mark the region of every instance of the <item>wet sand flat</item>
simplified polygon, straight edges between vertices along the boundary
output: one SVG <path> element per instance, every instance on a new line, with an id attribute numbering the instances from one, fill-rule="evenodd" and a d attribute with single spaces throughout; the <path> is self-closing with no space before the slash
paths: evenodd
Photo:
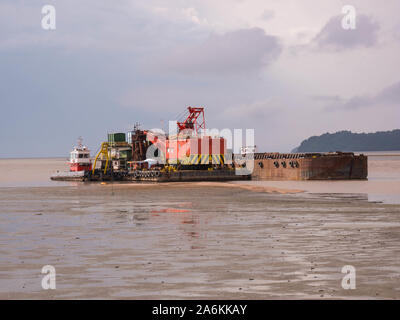
<path id="1" fill-rule="evenodd" d="M 100 298 L 113 299 L 280 299 L 297 298 L 326 299 L 396 299 L 400 298 L 400 205 L 368 202 L 362 197 L 304 197 L 301 193 L 280 194 L 275 190 L 236 188 L 210 184 L 204 185 L 183 183 L 175 185 L 120 185 L 80 184 L 71 186 L 0 188 L 0 298 L 5 299 L 96 299 Z M 340 271 L 345 264 L 356 267 L 356 290 L 344 290 L 341 285 L 343 275 Z M 45 265 L 53 265 L 56 269 L 56 290 L 43 290 L 41 268 Z"/>

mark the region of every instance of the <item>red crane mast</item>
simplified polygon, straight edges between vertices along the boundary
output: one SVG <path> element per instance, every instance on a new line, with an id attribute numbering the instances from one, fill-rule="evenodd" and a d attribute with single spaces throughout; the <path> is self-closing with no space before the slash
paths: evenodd
<path id="1" fill-rule="evenodd" d="M 189 114 L 185 120 L 185 121 L 181 122 L 177 122 L 178 127 L 179 131 L 185 130 L 186 129 L 190 129 L 194 130 L 195 134 L 197 135 L 201 129 L 205 130 L 205 123 L 204 108 L 202 107 L 192 107 L 188 107 Z"/>

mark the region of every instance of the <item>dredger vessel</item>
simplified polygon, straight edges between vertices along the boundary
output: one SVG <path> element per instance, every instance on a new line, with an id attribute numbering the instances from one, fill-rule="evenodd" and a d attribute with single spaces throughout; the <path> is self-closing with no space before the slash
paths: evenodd
<path id="1" fill-rule="evenodd" d="M 177 122 L 177 129 L 175 134 L 166 135 L 162 133 L 149 130 L 143 130 L 136 124 L 134 130 L 127 133 L 109 133 L 107 141 L 101 144 L 100 150 L 92 161 L 89 149 L 80 142 L 71 152 L 69 172 L 58 172 L 50 177 L 53 180 L 98 181 L 145 181 L 162 182 L 185 181 L 218 181 L 251 179 L 258 180 L 328 180 L 351 179 L 366 179 L 368 174 L 367 161 L 367 156 L 347 152 L 321 153 L 260 153 L 250 147 L 244 148 L 240 154 L 233 154 L 227 147 L 227 141 L 222 137 L 205 134 L 205 124 L 204 107 L 188 107 L 183 121 Z"/>

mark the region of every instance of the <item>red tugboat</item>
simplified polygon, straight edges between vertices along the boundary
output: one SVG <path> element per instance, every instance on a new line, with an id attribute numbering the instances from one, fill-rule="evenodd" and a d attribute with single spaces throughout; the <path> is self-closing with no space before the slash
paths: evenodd
<path id="1" fill-rule="evenodd" d="M 84 171 L 89 171 L 92 169 L 92 165 L 90 157 L 90 151 L 86 146 L 82 145 L 82 138 L 78 138 L 78 146 L 74 147 L 70 154 L 70 161 L 69 163 L 71 172 Z"/>

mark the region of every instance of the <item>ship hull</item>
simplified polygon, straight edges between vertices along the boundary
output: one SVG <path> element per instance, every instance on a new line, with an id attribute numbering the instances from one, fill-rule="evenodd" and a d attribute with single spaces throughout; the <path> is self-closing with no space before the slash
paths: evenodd
<path id="1" fill-rule="evenodd" d="M 91 170 L 92 167 L 90 163 L 85 164 L 77 163 L 71 163 L 70 166 L 70 170 L 71 172 L 75 172 L 82 171 Z"/>
<path id="2" fill-rule="evenodd" d="M 252 180 L 342 180 L 367 179 L 368 171 L 367 156 L 361 155 L 355 155 L 352 153 L 333 153 L 321 154 L 317 153 L 311 154 L 289 154 L 267 153 L 256 153 L 254 156 L 254 168 L 251 176 Z"/>

